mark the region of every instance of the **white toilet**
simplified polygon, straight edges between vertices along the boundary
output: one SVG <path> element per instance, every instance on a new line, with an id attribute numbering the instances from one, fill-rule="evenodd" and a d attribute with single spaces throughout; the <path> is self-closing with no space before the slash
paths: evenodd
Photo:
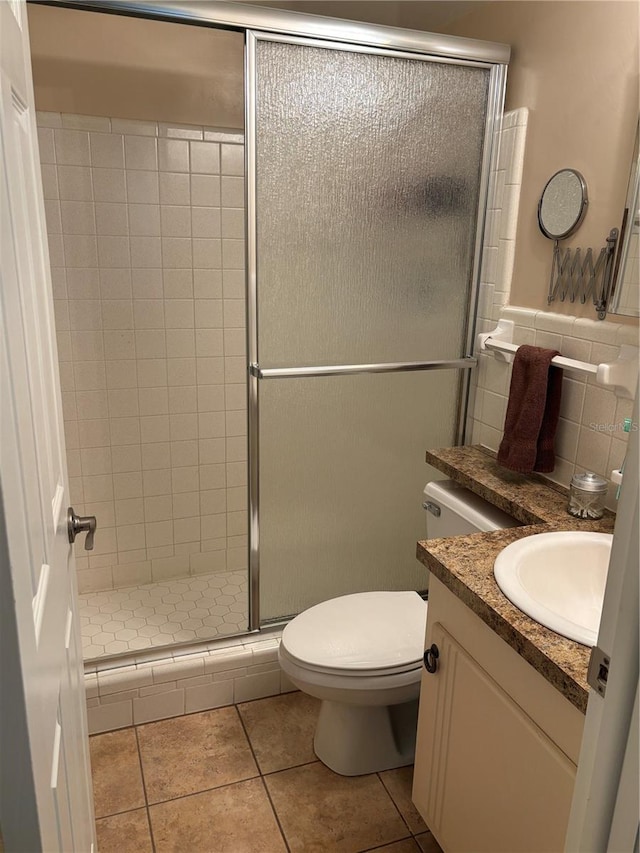
<path id="1" fill-rule="evenodd" d="M 314 741 L 315 753 L 322 762 L 339 774 L 352 776 L 385 770 L 412 764 L 414 756 L 417 712 L 423 657 L 427 604 L 416 592 L 376 591 L 343 596 L 320 603 L 299 614 L 284 629 L 279 650 L 280 667 L 299 689 L 322 700 Z M 517 521 L 452 481 L 427 483 L 423 505 L 427 513 L 426 539 L 500 529 L 518 525 Z"/>

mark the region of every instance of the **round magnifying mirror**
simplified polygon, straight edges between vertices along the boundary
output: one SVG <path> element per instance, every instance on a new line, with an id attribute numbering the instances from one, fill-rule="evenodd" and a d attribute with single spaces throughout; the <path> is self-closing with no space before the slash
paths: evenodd
<path id="1" fill-rule="evenodd" d="M 538 220 L 541 231 L 549 238 L 555 240 L 563 239 L 575 232 L 581 223 L 585 215 L 588 202 L 586 182 L 581 174 L 573 169 L 562 169 L 554 174 L 547 183 L 542 193 L 538 207 Z"/>

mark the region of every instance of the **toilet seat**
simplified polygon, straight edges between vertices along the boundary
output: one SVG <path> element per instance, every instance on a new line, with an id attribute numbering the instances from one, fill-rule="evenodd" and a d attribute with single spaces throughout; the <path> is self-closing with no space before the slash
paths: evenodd
<path id="1" fill-rule="evenodd" d="M 380 591 L 347 595 L 315 605 L 294 618 L 284 629 L 281 644 L 281 657 L 296 668 L 319 675 L 354 678 L 390 678 L 419 671 L 422 661 L 427 605 L 417 593 Z"/>
<path id="2" fill-rule="evenodd" d="M 361 669 L 343 669 L 335 667 L 327 667 L 311 666 L 291 655 L 286 646 L 280 645 L 280 657 L 285 659 L 288 664 L 306 672 L 338 678 L 382 678 L 420 671 L 422 664 L 422 657 L 412 662 L 396 667 Z"/>

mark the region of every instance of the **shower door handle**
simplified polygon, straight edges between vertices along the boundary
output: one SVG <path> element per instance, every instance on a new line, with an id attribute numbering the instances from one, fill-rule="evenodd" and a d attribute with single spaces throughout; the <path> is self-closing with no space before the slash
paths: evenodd
<path id="1" fill-rule="evenodd" d="M 97 521 L 95 516 L 80 517 L 76 515 L 73 508 L 69 506 L 67 517 L 68 540 L 73 545 L 78 534 L 83 532 L 87 532 L 84 547 L 87 551 L 93 550 L 95 533 L 97 526 Z"/>
<path id="2" fill-rule="evenodd" d="M 473 369 L 477 364 L 477 359 L 471 355 L 455 359 L 424 361 L 339 365 L 310 366 L 282 368 L 261 368 L 258 363 L 250 363 L 249 368 L 250 375 L 258 379 L 303 378 L 349 375 L 425 371 L 447 369 Z"/>

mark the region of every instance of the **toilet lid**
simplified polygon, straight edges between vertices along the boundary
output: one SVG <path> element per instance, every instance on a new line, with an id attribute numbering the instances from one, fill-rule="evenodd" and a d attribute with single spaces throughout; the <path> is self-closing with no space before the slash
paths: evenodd
<path id="1" fill-rule="evenodd" d="M 382 591 L 347 595 L 315 605 L 294 618 L 283 630 L 282 644 L 290 656 L 308 666 L 334 670 L 376 670 L 402 667 L 421 660 L 424 646 L 427 605 L 416 592 L 394 592 Z"/>

